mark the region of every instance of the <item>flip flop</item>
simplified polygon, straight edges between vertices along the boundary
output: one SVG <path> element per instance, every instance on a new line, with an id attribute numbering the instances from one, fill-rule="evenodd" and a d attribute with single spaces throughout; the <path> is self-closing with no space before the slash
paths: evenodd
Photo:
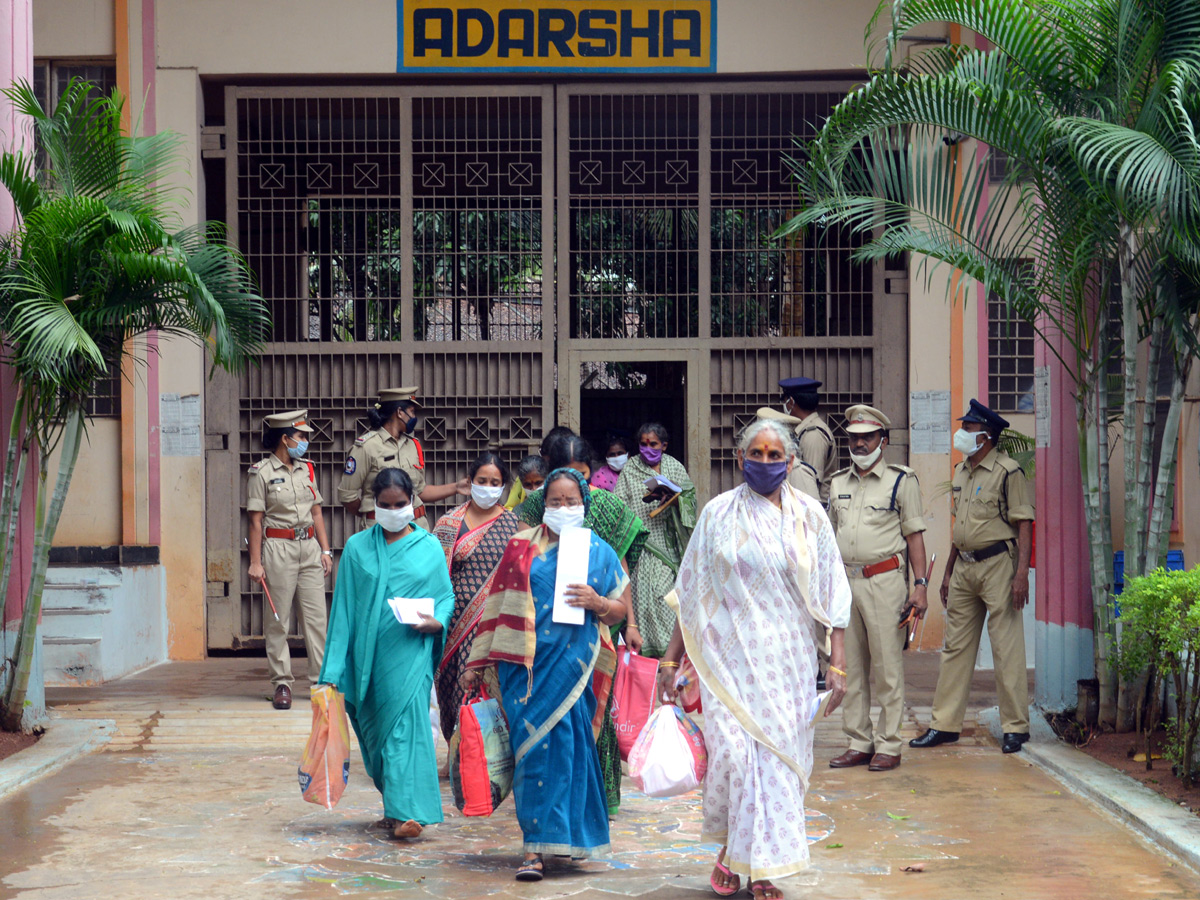
<path id="1" fill-rule="evenodd" d="M 525 861 L 518 869 L 515 876 L 516 880 L 527 882 L 537 882 L 543 880 L 544 876 L 544 865 L 542 859 L 539 857 L 535 859 Z"/>
<path id="2" fill-rule="evenodd" d="M 759 881 L 752 881 L 747 888 L 747 893 L 755 900 L 767 900 L 766 895 L 768 891 L 776 891 L 780 896 L 779 898 L 772 898 L 772 900 L 779 900 L 783 897 L 782 892 L 779 888 L 768 881 L 761 880 Z"/>
<path id="3" fill-rule="evenodd" d="M 723 853 L 715 864 L 715 869 L 727 877 L 733 877 L 735 880 L 731 886 L 722 888 L 716 883 L 716 871 L 710 877 L 710 886 L 712 890 L 717 896 L 724 897 L 728 897 L 733 896 L 739 892 L 740 888 L 740 877 L 731 871 L 723 862 Z"/>

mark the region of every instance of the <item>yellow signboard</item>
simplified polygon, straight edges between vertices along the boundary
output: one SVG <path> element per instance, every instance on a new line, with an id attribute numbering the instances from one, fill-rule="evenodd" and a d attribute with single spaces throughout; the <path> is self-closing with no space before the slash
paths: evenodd
<path id="1" fill-rule="evenodd" d="M 398 0 L 398 72 L 558 72 L 633 73 L 712 72 L 716 70 L 716 0 Z"/>

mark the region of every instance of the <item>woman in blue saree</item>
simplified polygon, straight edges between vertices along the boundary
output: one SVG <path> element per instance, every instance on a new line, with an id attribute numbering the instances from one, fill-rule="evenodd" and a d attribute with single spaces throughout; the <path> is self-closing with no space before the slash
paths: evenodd
<path id="1" fill-rule="evenodd" d="M 427 532 L 413 526 L 413 486 L 406 472 L 395 468 L 382 470 L 373 482 L 377 524 L 348 538 L 339 564 L 320 683 L 332 684 L 345 695 L 346 710 L 359 740 L 365 770 L 383 796 L 384 818 L 378 825 L 391 830 L 396 838 L 418 837 L 425 825 L 444 821 L 429 717 L 429 702 L 435 669 L 442 653 L 446 628 L 454 608 L 454 595 L 440 542 Z M 420 614 L 420 625 L 401 624 L 387 601 L 392 598 L 433 598 L 434 616 Z"/>
<path id="2" fill-rule="evenodd" d="M 479 679 L 482 671 L 494 667 L 512 739 L 515 765 L 513 789 L 518 821 L 523 831 L 525 858 L 515 877 L 532 882 L 543 878 L 543 854 L 581 858 L 607 853 L 609 840 L 607 805 L 596 743 L 612 681 L 616 659 L 608 627 L 627 615 L 621 597 L 628 580 L 613 549 L 593 533 L 590 538 L 587 584 L 572 584 L 566 591 L 569 605 L 586 610 L 583 625 L 568 625 L 552 621 L 560 535 L 565 529 L 582 526 L 591 497 L 585 478 L 573 469 L 556 469 L 545 481 L 545 510 L 541 526 L 518 533 L 509 542 L 497 573 L 462 681 L 468 691 Z"/>

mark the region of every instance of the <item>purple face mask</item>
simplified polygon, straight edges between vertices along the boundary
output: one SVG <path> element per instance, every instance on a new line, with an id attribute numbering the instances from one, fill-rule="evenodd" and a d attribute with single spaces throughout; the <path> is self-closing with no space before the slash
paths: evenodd
<path id="1" fill-rule="evenodd" d="M 752 490 L 764 496 L 772 494 L 783 482 L 787 476 L 787 462 L 783 461 L 766 463 L 747 459 L 743 465 L 743 473 L 745 481 Z"/>
<path id="2" fill-rule="evenodd" d="M 663 455 L 663 450 L 659 448 L 652 448 L 643 445 L 639 447 L 639 452 L 644 461 L 651 466 L 659 465 Z"/>

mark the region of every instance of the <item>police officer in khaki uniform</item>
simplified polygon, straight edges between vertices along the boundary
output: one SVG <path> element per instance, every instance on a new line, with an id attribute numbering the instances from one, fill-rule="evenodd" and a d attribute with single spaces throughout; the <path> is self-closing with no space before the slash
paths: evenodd
<path id="1" fill-rule="evenodd" d="M 262 444 L 271 453 L 248 469 L 247 502 L 250 524 L 248 539 L 250 562 L 248 574 L 253 581 L 264 584 L 271 597 L 264 612 L 264 628 L 269 672 L 274 689 L 273 704 L 276 709 L 290 709 L 293 679 L 287 635 L 291 626 L 293 609 L 297 606 L 307 649 L 310 682 L 320 670 L 325 646 L 327 619 L 325 577 L 332 571 L 332 554 L 322 515 L 322 497 L 316 483 L 313 465 L 304 459 L 312 429 L 306 424 L 307 410 L 296 410 L 265 417 Z"/>
<path id="2" fill-rule="evenodd" d="M 400 468 L 410 477 L 414 489 L 415 525 L 428 532 L 429 526 L 424 503 L 441 501 L 458 493 L 469 495 L 470 488 L 466 477 L 456 484 L 428 485 L 425 478 L 425 459 L 421 443 L 413 436 L 418 427 L 421 405 L 416 397 L 418 387 L 385 388 L 378 393 L 378 401 L 367 413 L 373 429 L 357 439 L 348 456 L 338 488 L 338 500 L 353 515 L 359 516 L 360 529 L 374 523 L 374 499 L 371 489 L 375 476 L 385 468 Z"/>
<path id="3" fill-rule="evenodd" d="M 961 729 L 982 630 L 986 617 L 995 665 L 995 676 L 1003 734 L 1003 753 L 1018 752 L 1029 736 L 1028 688 L 1022 611 L 1028 600 L 1034 509 L 1032 491 L 1019 464 L 995 448 L 1007 421 L 973 398 L 968 413 L 959 420 L 964 424 L 954 436 L 954 447 L 968 457 L 956 469 L 952 484 L 953 543 L 941 588 L 941 600 L 947 611 L 944 646 L 929 731 L 909 743 L 914 747 L 931 747 L 956 741 Z"/>
<path id="4" fill-rule="evenodd" d="M 791 470 L 788 475 L 788 482 L 798 490 L 815 499 L 820 500 L 820 489 L 817 472 L 811 464 L 801 459 L 797 456 Z M 757 418 L 773 419 L 779 421 L 789 428 L 796 429 L 801 423 L 800 419 L 769 407 L 761 407 L 756 412 Z"/>
<path id="5" fill-rule="evenodd" d="M 828 505 L 831 478 L 838 465 L 834 434 L 817 410 L 819 403 L 818 390 L 823 383 L 805 376 L 780 380 L 779 384 L 784 392 L 784 413 L 800 420 L 795 430 L 798 447 L 797 460 L 807 463 L 816 473 L 820 489 L 819 498 L 823 504 Z"/>
<path id="6" fill-rule="evenodd" d="M 859 404 L 845 410 L 852 465 L 835 473 L 831 482 L 829 512 L 852 591 L 851 620 L 845 631 L 847 692 L 843 702 L 843 728 L 850 740 L 849 749 L 829 762 L 836 769 L 869 764 L 869 771 L 888 771 L 900 766 L 904 691 L 903 652 L 908 625 L 898 627 L 909 606 L 920 617 L 927 609 L 926 554 L 922 532 L 926 529 L 918 480 L 912 469 L 885 461 L 882 454 L 889 441 L 890 420 L 880 410 Z M 871 721 L 872 677 L 881 712 L 874 727 Z M 914 574 L 914 588 L 909 596 L 905 571 L 905 556 Z"/>

